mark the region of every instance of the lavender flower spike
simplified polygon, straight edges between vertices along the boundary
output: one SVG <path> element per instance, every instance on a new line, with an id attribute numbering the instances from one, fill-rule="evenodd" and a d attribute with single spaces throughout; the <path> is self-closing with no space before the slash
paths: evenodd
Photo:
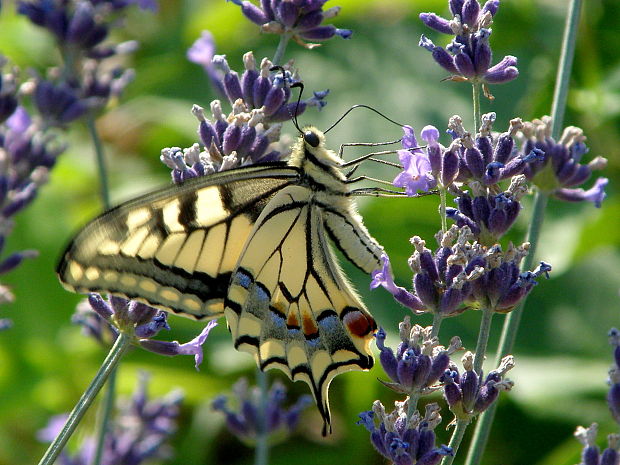
<path id="1" fill-rule="evenodd" d="M 423 309 L 425 307 L 422 303 L 416 296 L 409 292 L 404 288 L 395 284 L 391 270 L 389 258 L 384 252 L 381 257 L 382 263 L 382 268 L 372 272 L 371 278 L 370 288 L 375 289 L 380 286 L 384 287 L 389 292 L 393 295 L 395 300 L 398 302 L 414 311 Z"/>
<path id="2" fill-rule="evenodd" d="M 272 33 L 282 35 L 286 34 L 302 46 L 310 49 L 320 45 L 313 43 L 307 43 L 306 40 L 317 41 L 324 41 L 336 36 L 346 39 L 351 37 L 352 31 L 345 29 L 339 29 L 332 25 L 322 25 L 323 21 L 335 17 L 339 12 L 341 7 L 333 7 L 327 10 L 322 9 L 327 0 L 273 0 L 269 2 L 262 2 L 260 7 L 248 1 L 236 0 L 227 0 L 241 7 L 242 12 L 246 18 L 261 27 L 262 32 Z"/>
<path id="3" fill-rule="evenodd" d="M 270 444 L 284 441 L 293 432 L 299 423 L 301 412 L 313 403 L 310 395 L 302 395 L 289 407 L 284 406 L 287 400 L 287 393 L 285 387 L 280 382 L 274 382 L 267 394 L 267 405 L 262 409 L 259 389 L 255 387 L 250 389 L 245 378 L 241 378 L 233 387 L 233 401 L 237 408 L 233 410 L 228 405 L 229 399 L 223 395 L 217 397 L 211 405 L 214 410 L 222 412 L 225 416 L 227 426 L 230 432 L 246 443 L 254 443 L 260 431 L 260 412 L 264 410 L 266 418 L 262 419 L 266 422 Z"/>
<path id="4" fill-rule="evenodd" d="M 513 56 L 505 56 L 497 65 L 491 66 L 492 58 L 492 52 L 489 42 L 493 18 L 499 7 L 499 0 L 488 0 L 482 8 L 478 0 L 457 1 L 451 0 L 449 4 L 453 19 L 442 18 L 434 13 L 422 13 L 418 16 L 424 24 L 434 30 L 444 34 L 454 36 L 451 43 L 444 49 L 435 45 L 424 36 L 421 37 L 419 45 L 432 52 L 433 58 L 441 67 L 451 73 L 450 80 L 457 81 L 467 81 L 477 84 L 482 84 L 486 97 L 493 98 L 486 85 L 504 83 L 513 80 L 518 76 L 517 59 Z"/>
<path id="5" fill-rule="evenodd" d="M 360 420 L 356 423 L 365 427 L 370 433 L 370 441 L 379 453 L 396 465 L 437 465 L 444 456 L 453 454 L 452 448 L 442 445 L 437 448 L 434 430 L 441 422 L 438 404 L 432 403 L 427 405 L 424 418 L 417 411 L 409 420 L 407 417 L 408 399 L 403 402 L 395 402 L 395 410 L 388 414 L 379 400 L 375 401 L 371 410 L 359 414 Z"/>

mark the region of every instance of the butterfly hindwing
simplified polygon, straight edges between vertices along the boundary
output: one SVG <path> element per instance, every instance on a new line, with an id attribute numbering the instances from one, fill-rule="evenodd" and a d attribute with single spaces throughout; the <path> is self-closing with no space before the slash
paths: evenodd
<path id="1" fill-rule="evenodd" d="M 243 251 L 233 275 L 225 306 L 225 314 L 237 349 L 253 353 L 261 369 L 279 368 L 294 380 L 302 380 L 309 384 L 327 428 L 330 421 L 328 398 L 328 387 L 334 376 L 345 371 L 371 368 L 373 361 L 369 348 L 376 324 L 342 274 L 328 243 L 325 227 L 327 223 L 325 206 L 316 203 L 310 189 L 299 186 L 287 186 L 272 199 L 257 221 Z M 354 254 L 354 249 L 365 249 L 364 241 L 352 235 L 343 246 Z M 346 224 L 357 222 L 347 211 L 337 211 Z"/>
<path id="2" fill-rule="evenodd" d="M 253 166 L 197 178 L 130 201 L 105 213 L 87 225 L 69 245 L 57 270 L 65 287 L 78 292 L 104 292 L 142 301 L 148 304 L 197 318 L 221 316 L 231 273 L 256 220 L 265 206 L 276 192 L 297 179 L 297 171 L 280 163 L 268 165 Z"/>

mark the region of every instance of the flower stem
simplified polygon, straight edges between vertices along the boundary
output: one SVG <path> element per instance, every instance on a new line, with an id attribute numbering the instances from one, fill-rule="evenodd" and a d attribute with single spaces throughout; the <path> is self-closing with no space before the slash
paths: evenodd
<path id="1" fill-rule="evenodd" d="M 473 126 L 474 128 L 473 136 L 474 138 L 478 131 L 478 126 L 481 122 L 480 101 L 480 87 L 481 87 L 480 83 L 473 83 L 472 86 L 473 114 L 474 122 Z"/>
<path id="2" fill-rule="evenodd" d="M 100 419 L 98 427 L 97 441 L 94 459 L 93 458 L 92 465 L 101 465 L 102 461 L 106 435 L 108 431 L 109 422 L 114 404 L 116 385 L 116 369 L 112 369 L 107 382 L 103 401 L 100 407 Z"/>
<path id="3" fill-rule="evenodd" d="M 556 79 L 551 115 L 553 119 L 552 135 L 554 139 L 558 140 L 562 130 L 572 66 L 581 8 L 582 0 L 572 0 L 569 5 L 564 32 L 562 46 Z"/>
<path id="4" fill-rule="evenodd" d="M 440 329 L 441 324 L 443 320 L 443 316 L 441 313 L 437 312 L 433 314 L 433 317 L 431 337 L 431 338 L 436 337 L 438 337 Z"/>
<path id="5" fill-rule="evenodd" d="M 564 116 L 569 82 L 572 66 L 582 0 L 571 0 L 568 8 L 565 26 L 552 107 L 552 136 L 557 140 L 561 132 Z M 476 427 L 465 465 L 477 465 L 481 460 L 488 438 L 495 414 L 497 403 L 493 403 L 479 418 Z M 527 239 L 530 243 L 530 250 L 528 256 L 524 260 L 522 270 L 529 270 L 533 263 L 548 200 L 548 194 L 537 191 L 534 202 L 534 209 L 528 232 Z M 497 361 L 512 351 L 525 302 L 525 298 L 518 307 L 506 317 L 503 328 L 497 352 Z"/>
<path id="6" fill-rule="evenodd" d="M 124 354 L 130 346 L 132 340 L 131 336 L 124 333 L 120 333 L 111 349 L 94 378 L 77 403 L 59 434 L 50 445 L 46 452 L 39 463 L 39 465 L 52 465 L 59 455 L 98 393 Z"/>
<path id="7" fill-rule="evenodd" d="M 446 198 L 446 190 L 443 186 L 439 188 L 440 202 L 440 213 L 442 233 L 446 234 L 445 233 L 447 230 L 446 206 L 447 201 Z"/>
<path id="8" fill-rule="evenodd" d="M 415 394 L 410 394 L 409 399 L 408 397 L 407 419 L 410 420 L 413 416 L 417 410 L 417 404 L 420 396 L 419 393 L 413 393 Z"/>
<path id="9" fill-rule="evenodd" d="M 494 313 L 491 309 L 486 308 L 482 310 L 482 316 L 476 349 L 475 348 L 474 365 L 474 370 L 479 377 L 481 374 L 490 333 L 492 317 Z"/>
<path id="10" fill-rule="evenodd" d="M 268 465 L 269 451 L 267 424 L 268 385 L 267 374 L 258 368 L 256 369 L 256 378 L 260 393 L 260 398 L 258 420 L 258 434 L 256 440 L 254 465 Z"/>
<path id="11" fill-rule="evenodd" d="M 105 163 L 104 151 L 102 143 L 96 128 L 94 116 L 90 113 L 86 116 L 86 122 L 95 151 L 100 181 L 101 196 L 104 207 L 107 211 L 111 206 L 110 203 L 107 171 Z"/>
<path id="12" fill-rule="evenodd" d="M 280 65 L 285 53 L 287 45 L 291 37 L 285 33 L 280 36 L 280 39 L 276 51 L 272 60 L 273 65 Z"/>
<path id="13" fill-rule="evenodd" d="M 441 465 L 451 465 L 456 455 L 461 442 L 464 436 L 466 430 L 470 420 L 458 420 L 454 431 L 452 435 L 449 443 L 449 447 L 451 447 L 453 452 L 452 455 L 447 455 L 442 459 Z"/>

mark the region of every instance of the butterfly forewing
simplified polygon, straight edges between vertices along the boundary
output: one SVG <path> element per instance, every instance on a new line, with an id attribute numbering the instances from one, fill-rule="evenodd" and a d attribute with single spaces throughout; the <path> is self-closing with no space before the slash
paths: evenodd
<path id="1" fill-rule="evenodd" d="M 105 213 L 87 225 L 69 245 L 57 270 L 65 287 L 77 292 L 104 292 L 142 301 L 146 303 L 197 318 L 218 316 L 222 313 L 231 273 L 258 216 L 275 193 L 298 178 L 298 171 L 283 164 L 271 164 L 228 171 L 205 177 L 195 178 L 178 185 L 135 199 Z"/>
<path id="2" fill-rule="evenodd" d="M 234 272 L 225 305 L 225 313 L 236 348 L 252 353 L 262 369 L 279 368 L 294 380 L 302 380 L 309 384 L 327 428 L 330 421 L 328 398 L 328 387 L 334 376 L 345 371 L 371 368 L 373 361 L 369 348 L 376 324 L 343 276 L 328 244 L 324 224 L 326 220 L 323 206 L 316 202 L 310 189 L 299 186 L 288 186 L 276 195 L 264 210 L 255 225 Z M 360 256 L 366 248 L 365 242 L 353 234 L 343 246 Z M 356 222 L 347 211 L 338 211 L 345 221 Z"/>

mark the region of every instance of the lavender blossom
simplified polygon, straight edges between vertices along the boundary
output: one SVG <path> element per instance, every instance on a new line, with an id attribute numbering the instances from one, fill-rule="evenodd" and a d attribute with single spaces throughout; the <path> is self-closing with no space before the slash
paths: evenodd
<path id="1" fill-rule="evenodd" d="M 287 399 L 286 389 L 280 382 L 274 382 L 268 392 L 266 405 L 262 406 L 261 394 L 258 388 L 254 387 L 250 390 L 247 380 L 242 377 L 233 387 L 233 399 L 238 408 L 234 411 L 228 407 L 228 400 L 226 396 L 219 396 L 214 400 L 212 405 L 214 410 L 222 412 L 226 418 L 226 424 L 230 432 L 248 445 L 254 444 L 261 432 L 262 424 L 266 429 L 270 444 L 283 441 L 294 431 L 300 421 L 300 415 L 305 408 L 312 404 L 312 398 L 308 395 L 301 395 L 296 402 L 288 408 L 283 406 Z M 261 419 L 261 411 L 264 411 L 265 418 Z"/>
<path id="2" fill-rule="evenodd" d="M 443 68 L 451 74 L 450 79 L 454 81 L 468 81 L 474 84 L 482 83 L 486 97 L 493 98 L 488 90 L 487 85 L 509 82 L 518 76 L 517 59 L 513 56 L 506 56 L 492 67 L 492 52 L 489 41 L 492 31 L 490 27 L 499 7 L 499 0 L 489 0 L 482 7 L 477 0 L 449 0 L 449 6 L 453 16 L 450 20 L 439 16 L 434 13 L 421 13 L 420 18 L 427 26 L 438 32 L 454 36 L 451 42 L 445 49 L 436 45 L 423 34 L 418 44 L 431 52 L 434 60 Z"/>
<path id="3" fill-rule="evenodd" d="M 289 102 L 291 95 L 291 85 L 299 81 L 288 65 L 284 66 L 285 76 L 279 71 L 272 71 L 273 63 L 267 58 L 262 59 L 257 69 L 257 63 L 252 52 L 248 52 L 242 56 L 245 70 L 241 76 L 235 71 L 231 69 L 224 55 L 215 55 L 212 60 L 212 67 L 219 72 L 221 84 L 231 105 L 236 107 L 240 98 L 248 111 L 258 109 L 262 110 L 265 125 L 269 124 L 288 121 L 294 113 L 298 116 L 302 114 L 308 106 L 317 106 L 320 110 L 326 103 L 324 99 L 330 91 L 320 91 L 314 92 L 312 97 L 301 101 L 297 104 L 296 100 Z"/>
<path id="4" fill-rule="evenodd" d="M 551 137 L 551 129 L 552 121 L 550 117 L 544 117 L 540 120 L 535 120 L 524 124 L 521 130 L 524 140 L 521 150 L 522 154 L 536 149 L 545 155 L 542 159 L 527 166 L 524 173 L 540 190 L 562 200 L 572 202 L 589 201 L 599 208 L 606 196 L 604 189 L 608 182 L 608 178 L 598 178 L 592 188 L 587 190 L 577 187 L 582 185 L 591 177 L 592 171 L 605 168 L 608 160 L 598 155 L 587 164 L 581 164 L 581 158 L 588 152 L 583 131 L 579 128 L 571 126 L 565 128 L 558 142 Z"/>
<path id="5" fill-rule="evenodd" d="M 411 325 L 410 319 L 407 315 L 399 325 L 401 341 L 395 355 L 391 348 L 385 346 L 386 334 L 382 327 L 376 334 L 376 342 L 380 352 L 380 362 L 391 382 L 380 381 L 385 385 L 397 392 L 404 393 L 416 398 L 422 395 L 430 394 L 439 388 L 438 380 L 450 364 L 450 355 L 462 347 L 459 337 L 453 337 L 448 348 L 439 345 L 437 338 L 431 338 L 432 327 L 424 328 L 418 325 Z"/>
<path id="6" fill-rule="evenodd" d="M 514 367 L 514 360 L 512 356 L 507 356 L 503 358 L 498 368 L 490 372 L 484 379 L 473 370 L 474 354 L 468 351 L 462 358 L 464 371 L 461 375 L 454 365 L 444 373 L 440 379 L 444 384 L 444 396 L 451 411 L 458 420 L 468 421 L 484 411 L 497 399 L 500 391 L 512 389 L 513 382 L 504 378 L 505 373 Z"/>
<path id="7" fill-rule="evenodd" d="M 106 302 L 99 294 L 89 294 L 88 301 L 92 309 L 105 321 L 110 325 L 115 333 L 128 332 L 133 335 L 135 344 L 149 351 L 163 355 L 171 356 L 180 355 L 193 355 L 195 359 L 195 365 L 197 370 L 203 359 L 202 347 L 211 329 L 217 325 L 215 319 L 209 322 L 197 337 L 186 343 L 182 344 L 176 341 L 162 341 L 150 339 L 163 329 L 169 330 L 170 328 L 167 322 L 167 313 L 144 304 L 114 296 L 110 296 Z M 87 331 L 99 339 L 99 335 L 102 331 L 90 322 Z"/>
<path id="8" fill-rule="evenodd" d="M 127 7 L 135 3 L 146 9 L 154 9 L 154 0 L 96 0 L 73 2 L 64 2 L 44 0 L 18 1 L 17 11 L 28 18 L 32 23 L 47 30 L 55 37 L 64 62 L 64 69 L 59 72 L 53 69 L 48 79 L 38 78 L 33 96 L 34 102 L 47 124 L 61 127 L 83 116 L 92 110 L 104 108 L 111 99 L 117 97 L 133 78 L 133 71 L 117 67 L 103 66 L 103 62 L 108 58 L 132 52 L 137 48 L 137 42 L 131 41 L 117 44 L 105 42 L 111 29 L 115 24 L 120 24 L 118 19 Z"/>
<path id="9" fill-rule="evenodd" d="M 464 128 L 461 117 L 456 115 L 450 118 L 448 125 L 448 132 L 455 138 L 449 150 L 456 151 L 459 159 L 458 173 L 454 180 L 458 182 L 465 182 L 478 181 L 481 185 L 494 188 L 501 181 L 513 178 L 525 172 L 527 167 L 543 159 L 543 152 L 535 148 L 521 152 L 515 150 L 514 137 L 523 128 L 523 123 L 520 118 L 511 119 L 508 131 L 498 135 L 492 132 L 496 114 L 492 112 L 482 115 L 480 131 L 474 137 Z"/>
<path id="10" fill-rule="evenodd" d="M 276 149 L 269 150 L 280 137 L 281 123 L 267 125 L 263 123 L 264 111 L 256 109 L 249 111 L 240 98 L 228 117 L 224 116 L 219 100 L 211 101 L 212 121 L 206 119 L 203 108 L 195 104 L 191 111 L 199 121 L 198 133 L 203 146 L 197 143 L 186 149 L 178 147 L 164 148 L 159 159 L 170 168 L 173 181 L 178 183 L 187 179 L 250 164 L 280 160 L 284 154 Z"/>
<path id="11" fill-rule="evenodd" d="M 339 29 L 332 25 L 322 25 L 323 21 L 334 17 L 340 12 L 340 7 L 333 7 L 327 10 L 322 9 L 327 0 L 298 0 L 294 1 L 284 0 L 260 1 L 260 7 L 249 1 L 235 0 L 228 0 L 240 7 L 245 17 L 261 27 L 262 32 L 272 33 L 292 38 L 303 47 L 311 49 L 320 44 L 309 43 L 305 41 L 325 41 L 337 35 L 345 39 L 351 38 L 352 31 L 345 29 Z"/>
<path id="12" fill-rule="evenodd" d="M 580 465 L 618 465 L 620 462 L 620 435 L 616 434 L 612 434 L 608 435 L 607 440 L 608 447 L 601 453 L 599 448 L 596 444 L 596 439 L 598 432 L 598 425 L 594 422 L 588 429 L 580 426 L 576 429 L 574 435 L 577 440 L 582 443 L 584 447 L 582 453 Z"/>
<path id="13" fill-rule="evenodd" d="M 533 271 L 519 272 L 520 261 L 527 255 L 529 247 L 527 243 L 519 247 L 509 246 L 504 253 L 498 244 L 490 248 L 478 243 L 468 242 L 474 238 L 468 226 L 460 227 L 454 225 L 445 233 L 440 232 L 435 236 L 440 247 L 433 253 L 419 236 L 414 236 L 411 240 L 416 250 L 408 262 L 414 273 L 413 282 L 413 293 L 395 285 L 388 267 L 384 266 L 381 272 L 374 271 L 371 287 L 382 286 L 392 294 L 398 302 L 410 308 L 414 314 L 431 313 L 438 313 L 445 317 L 457 315 L 470 308 L 487 308 L 496 312 L 505 313 L 511 311 L 531 290 L 536 283 L 536 278 L 549 272 L 551 267 L 543 262 Z"/>
<path id="14" fill-rule="evenodd" d="M 607 398 L 609 409 L 615 421 L 620 424 L 620 332 L 617 328 L 612 328 L 609 333 L 609 339 L 610 343 L 614 348 L 614 362 L 609 371 L 609 378 L 608 383 L 610 387 Z"/>
<path id="15" fill-rule="evenodd" d="M 173 454 L 167 442 L 176 430 L 176 421 L 179 415 L 179 407 L 183 397 L 181 391 L 173 391 L 161 399 L 149 400 L 147 394 L 148 375 L 142 374 L 135 392 L 132 398 L 119 403 L 116 414 L 112 419 L 104 441 L 102 463 L 111 464 L 138 465 L 144 463 L 150 463 L 154 459 L 167 459 Z M 86 436 L 77 451 L 71 455 L 65 451 L 61 452 L 57 463 L 61 465 L 90 465 L 94 460 L 96 440 L 94 436 Z M 38 437 L 42 442 L 51 442 L 59 433 L 68 415 L 57 415 L 52 418 L 46 427 L 39 432 Z"/>
<path id="16" fill-rule="evenodd" d="M 452 449 L 444 445 L 436 447 L 434 429 L 442 422 L 437 403 L 427 404 L 425 416 L 421 417 L 417 410 L 411 418 L 407 419 L 408 401 L 400 402 L 395 402 L 395 408 L 389 415 L 379 400 L 374 402 L 372 410 L 359 414 L 360 419 L 356 424 L 363 425 L 371 434 L 370 441 L 379 453 L 396 465 L 437 465 L 444 456 L 453 454 Z"/>
<path id="17" fill-rule="evenodd" d="M 418 191 L 427 192 L 436 185 L 435 181 L 431 173 L 431 165 L 428 157 L 419 147 L 416 140 L 413 128 L 410 126 L 403 126 L 405 134 L 402 140 L 403 149 L 398 151 L 399 159 L 403 167 L 403 171 L 397 175 L 393 182 L 394 187 L 404 187 L 407 195 L 411 196 L 415 195 Z"/>

